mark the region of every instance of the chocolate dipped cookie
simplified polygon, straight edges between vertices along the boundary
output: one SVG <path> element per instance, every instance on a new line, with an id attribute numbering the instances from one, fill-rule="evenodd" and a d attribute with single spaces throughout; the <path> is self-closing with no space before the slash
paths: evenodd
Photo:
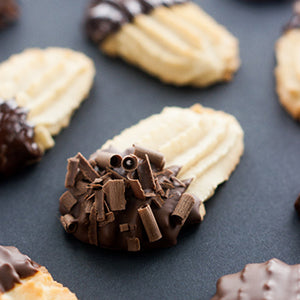
<path id="1" fill-rule="evenodd" d="M 246 265 L 242 271 L 235 274 L 227 275 L 220 278 L 217 283 L 217 290 L 216 294 L 211 300 L 238 300 L 242 299 L 257 300 L 297 300 L 300 296 L 299 282 L 300 276 L 300 265 L 288 265 L 277 259 L 272 259 L 264 263 L 258 264 L 252 264 Z"/>
<path id="2" fill-rule="evenodd" d="M 13 22 L 18 18 L 19 14 L 19 8 L 15 1 L 16 0 L 0 0 L 0 30 L 5 27 L 9 24 Z"/>
<path id="3" fill-rule="evenodd" d="M 238 43 L 237 39 L 208 15 L 197 5 L 192 2 L 181 0 L 156 1 L 150 0 L 93 0 L 87 10 L 85 24 L 87 34 L 99 47 L 105 53 L 111 56 L 117 56 L 134 65 L 139 67 L 148 73 L 159 78 L 162 82 L 178 85 L 188 85 L 203 87 L 222 81 L 229 81 L 240 65 Z"/>
<path id="4" fill-rule="evenodd" d="M 61 284 L 54 281 L 46 268 L 41 266 L 33 261 L 28 256 L 21 254 L 17 248 L 13 247 L 0 246 L 0 300 L 33 300 L 37 299 L 50 300 L 56 299 L 57 300 L 76 300 L 77 298 L 74 294 L 70 292 L 68 288 L 63 287 Z"/>
<path id="5" fill-rule="evenodd" d="M 277 66 L 275 70 L 275 73 L 277 85 L 277 92 L 281 104 L 296 120 L 300 120 L 300 67 L 299 63 L 300 57 L 300 1 L 296 1 L 294 5 L 294 13 L 291 19 L 285 27 L 283 35 L 279 39 L 276 44 L 276 48 Z"/>
<path id="6" fill-rule="evenodd" d="M 45 150 L 54 146 L 53 136 L 59 133 L 64 127 L 68 126 L 73 112 L 87 96 L 92 85 L 95 72 L 93 62 L 83 54 L 69 49 L 55 48 L 43 49 L 28 49 L 20 54 L 14 55 L 6 61 L 0 64 L 0 175 L 9 176 L 27 165 L 40 160 Z"/>
<path id="7" fill-rule="evenodd" d="M 80 152 L 74 157 L 69 159 L 65 183 L 67 190 L 60 198 L 61 223 L 67 232 L 72 234 L 81 241 L 109 249 L 136 251 L 161 247 L 169 247 L 177 243 L 177 236 L 183 226 L 201 222 L 205 215 L 204 201 L 212 195 L 217 185 L 226 180 L 239 161 L 243 151 L 243 132 L 235 118 L 222 112 L 217 112 L 197 105 L 190 109 L 184 109 L 176 107 L 165 108 L 161 114 L 151 116 L 132 127 L 123 131 L 120 135 L 108 141 L 87 160 Z"/>

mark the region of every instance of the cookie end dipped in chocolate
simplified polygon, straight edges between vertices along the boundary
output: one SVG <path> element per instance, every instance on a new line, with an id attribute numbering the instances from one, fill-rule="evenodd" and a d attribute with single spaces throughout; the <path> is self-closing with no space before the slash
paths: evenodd
<path id="1" fill-rule="evenodd" d="M 118 31 L 123 25 L 132 21 L 135 16 L 142 14 L 148 14 L 155 8 L 159 6 L 164 6 L 168 7 L 176 4 L 180 4 L 186 2 L 186 0 L 92 0 L 87 10 L 85 20 L 85 29 L 88 36 L 92 41 L 98 44 L 102 42 L 110 35 Z"/>
<path id="2" fill-rule="evenodd" d="M 217 291 L 212 300 L 237 300 L 244 299 L 261 300 L 265 299 L 272 300 L 285 300 L 299 299 L 300 295 L 299 284 L 300 265 L 288 265 L 277 259 L 272 259 L 264 263 L 256 264 L 248 264 L 242 271 L 235 274 L 227 275 L 220 278 L 217 283 Z"/>
<path id="3" fill-rule="evenodd" d="M 135 251 L 172 246 L 177 243 L 177 237 L 184 224 L 200 223 L 203 218 L 202 201 L 186 192 L 191 180 L 180 181 L 176 176 L 181 168 L 173 167 L 164 168 L 164 157 L 159 153 L 138 146 L 127 150 L 121 154 L 111 149 L 104 151 L 98 150 L 88 161 L 80 153 L 68 160 L 68 167 L 65 184 L 68 190 L 60 197 L 60 204 L 61 222 L 66 231 L 72 234 L 81 241 L 102 247 L 116 250 Z"/>
<path id="4" fill-rule="evenodd" d="M 29 258 L 28 256 L 22 254 L 18 249 L 14 247 L 0 246 L 0 299 L 1 297 L 1 293 L 4 293 L 14 288 L 15 284 L 20 283 L 21 279 L 29 277 L 35 274 L 40 266 Z"/>
<path id="5" fill-rule="evenodd" d="M 300 28 L 300 1 L 298 0 L 296 0 L 293 7 L 293 14 L 291 18 L 284 28 L 284 31 L 288 31 L 293 29 Z"/>
<path id="6" fill-rule="evenodd" d="M 0 3 L 0 29 L 4 28 L 5 27 L 9 24 L 15 21 L 16 21 L 19 16 L 19 9 L 17 5 L 14 0 L 1 0 Z"/>
<path id="7" fill-rule="evenodd" d="M 9 176 L 26 166 L 40 160 L 42 155 L 42 152 L 34 140 L 34 127 L 27 122 L 27 110 L 18 106 L 14 100 L 4 101 L 0 99 L 0 176 Z"/>

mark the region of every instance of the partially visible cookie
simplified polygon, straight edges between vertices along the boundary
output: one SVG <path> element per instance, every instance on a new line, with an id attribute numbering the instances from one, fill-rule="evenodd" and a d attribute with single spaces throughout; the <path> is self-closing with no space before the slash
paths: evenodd
<path id="1" fill-rule="evenodd" d="M 243 131 L 239 123 L 233 116 L 221 111 L 216 111 L 197 104 L 189 108 L 171 107 L 167 107 L 159 114 L 153 115 L 141 121 L 137 124 L 125 130 L 111 140 L 109 140 L 100 148 L 103 150 L 112 147 L 122 152 L 133 144 L 141 145 L 160 152 L 165 156 L 166 162 L 166 166 L 177 165 L 182 167 L 178 175 L 180 179 L 194 178 L 187 191 L 195 194 L 200 200 L 205 201 L 212 196 L 218 185 L 227 180 L 239 162 L 244 149 L 243 136 Z"/>
<path id="2" fill-rule="evenodd" d="M 299 279 L 300 281 L 300 265 L 288 265 L 277 259 L 272 259 L 264 263 L 258 264 L 252 264 L 246 265 L 242 271 L 238 273 L 224 276 L 219 279 L 217 283 L 217 290 L 216 294 L 211 300 L 239 300 L 243 299 L 256 300 L 296 300 L 300 298 Z"/>
<path id="3" fill-rule="evenodd" d="M 99 47 L 102 51 L 111 56 L 118 56 L 165 82 L 177 85 L 190 85 L 200 87 L 207 86 L 220 81 L 229 81 L 240 65 L 238 43 L 236 38 L 194 3 L 183 0 L 158 1 L 148 0 L 93 0 L 88 10 L 86 18 L 86 29 L 89 36 Z"/>
<path id="4" fill-rule="evenodd" d="M 45 267 L 39 265 L 33 261 L 28 256 L 21 254 L 17 248 L 13 247 L 0 246 L 0 300 L 57 300 L 76 300 L 77 298 L 69 289 L 54 281 L 52 277 Z"/>
<path id="5" fill-rule="evenodd" d="M 18 18 L 19 14 L 19 9 L 15 1 L 16 0 L 1 0 L 0 3 L 0 29 L 4 28 L 4 27 L 13 22 Z"/>
<path id="6" fill-rule="evenodd" d="M 93 63 L 88 57 L 81 53 L 69 49 L 57 48 L 49 48 L 47 49 L 28 49 L 21 53 L 11 57 L 6 61 L 0 64 L 0 157 L 0 174 L 10 174 L 30 163 L 39 159 L 44 151 L 54 146 L 53 136 L 57 134 L 68 125 L 74 111 L 88 95 L 93 82 L 95 71 Z M 34 154 L 25 159 L 28 151 L 34 149 Z M 30 135 L 24 134 L 24 130 Z M 37 152 L 41 152 L 37 158 Z"/>
<path id="7" fill-rule="evenodd" d="M 300 1 L 296 1 L 294 7 L 294 14 L 290 21 L 287 25 L 283 34 L 276 43 L 276 48 L 277 66 L 275 70 L 275 74 L 277 83 L 277 91 L 281 105 L 298 121 L 300 118 L 300 48 Z"/>

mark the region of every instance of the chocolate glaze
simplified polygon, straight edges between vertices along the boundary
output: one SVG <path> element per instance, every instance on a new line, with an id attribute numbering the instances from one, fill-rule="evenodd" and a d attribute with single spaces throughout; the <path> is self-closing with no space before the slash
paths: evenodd
<path id="1" fill-rule="evenodd" d="M 300 296 L 300 289 L 299 285 L 300 279 L 300 265 L 296 265 L 290 266 L 277 259 L 273 259 L 264 263 L 258 264 L 249 264 L 240 272 L 235 274 L 227 275 L 220 278 L 217 283 L 217 293 L 211 300 L 238 300 L 242 299 L 255 300 L 297 300 Z"/>
<path id="2" fill-rule="evenodd" d="M 17 248 L 13 247 L 0 246 L 0 294 L 8 291 L 12 289 L 16 283 L 21 283 L 20 279 L 29 277 L 35 274 L 40 266 L 36 263 L 32 261 L 29 257 L 20 253 Z"/>
<path id="3" fill-rule="evenodd" d="M 95 163 L 95 154 L 91 156 L 90 162 L 99 175 L 95 182 L 102 176 L 106 174 L 111 170 L 116 173 L 111 177 L 120 178 L 124 178 L 126 188 L 125 192 L 126 206 L 125 210 L 113 211 L 114 216 L 114 220 L 108 223 L 104 226 L 99 223 L 93 225 L 93 220 L 97 217 L 91 218 L 91 207 L 95 203 L 94 199 L 90 197 L 94 191 L 90 188 L 86 188 L 84 192 L 80 191 L 79 182 L 81 187 L 83 181 L 90 186 L 94 184 L 85 179 L 79 167 L 76 175 L 72 176 L 67 174 L 67 177 L 76 177 L 74 186 L 68 187 L 68 191 L 60 198 L 60 212 L 62 216 L 67 216 L 75 220 L 67 230 L 82 242 L 94 244 L 104 248 L 119 250 L 134 251 L 156 248 L 174 246 L 177 242 L 177 237 L 181 229 L 184 224 L 177 223 L 171 216 L 181 196 L 186 190 L 190 184 L 191 180 L 180 181 L 175 178 L 181 168 L 177 167 L 172 167 L 165 169 L 159 169 L 151 163 L 151 165 L 155 178 L 162 183 L 164 193 L 169 190 L 163 197 L 163 204 L 161 208 L 153 201 L 153 197 L 158 194 L 157 190 L 145 190 L 146 194 L 145 199 L 138 199 L 133 193 L 133 191 L 125 178 L 128 178 L 128 172 L 121 168 L 112 168 L 105 170 L 98 167 Z M 146 205 L 150 205 L 159 228 L 163 237 L 154 242 L 150 242 L 137 209 Z M 201 222 L 201 217 L 199 211 L 200 201 L 195 198 L 195 203 L 185 223 L 187 225 Z M 128 244 L 128 239 L 135 239 L 139 239 L 140 249 L 130 250 Z M 96 234 L 94 240 L 89 234 L 93 226 L 95 226 Z M 139 178 L 136 170 L 130 174 L 130 178 Z M 130 229 L 121 232 L 120 226 L 122 224 Z M 128 149 L 122 156 L 133 153 L 132 149 Z M 167 183 L 173 184 L 173 188 L 166 188 Z M 67 192 L 70 197 L 63 197 Z M 74 162 L 76 157 L 69 159 Z M 117 153 L 111 150 L 108 152 Z M 65 182 L 71 182 L 69 179 Z"/>
<path id="4" fill-rule="evenodd" d="M 93 0 L 88 9 L 85 21 L 86 32 L 90 39 L 97 43 L 101 43 L 107 36 L 119 30 L 122 25 L 132 21 L 135 16 L 141 14 L 148 14 L 155 8 L 162 5 L 167 7 L 185 2 L 187 0 Z"/>
<path id="5" fill-rule="evenodd" d="M 7 176 L 12 174 L 23 167 L 41 159 L 42 153 L 34 141 L 34 127 L 28 124 L 26 120 L 27 116 L 27 110 L 17 106 L 14 100 L 4 101 L 0 99 L 0 174 Z"/>
<path id="6" fill-rule="evenodd" d="M 1 0 L 0 3 L 0 29 L 1 29 L 10 23 L 14 22 L 18 17 L 19 14 L 19 10 L 17 5 L 14 0 Z"/>

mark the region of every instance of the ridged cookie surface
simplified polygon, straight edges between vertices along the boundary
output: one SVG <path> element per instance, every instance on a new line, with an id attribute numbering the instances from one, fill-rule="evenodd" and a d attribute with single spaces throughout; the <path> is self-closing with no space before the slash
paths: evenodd
<path id="1" fill-rule="evenodd" d="M 80 104 L 87 96 L 91 88 L 95 71 L 93 63 L 88 57 L 81 53 L 69 49 L 57 48 L 48 48 L 46 49 L 29 49 L 19 54 L 13 55 L 6 61 L 0 64 L 0 98 L 8 100 L 14 97 L 18 105 L 29 109 L 27 120 L 36 127 L 36 137 L 39 145 L 43 150 L 53 146 L 54 142 L 51 136 L 58 134 L 62 128 L 68 126 L 73 111 L 78 108 Z"/>
<path id="2" fill-rule="evenodd" d="M 276 44 L 276 50 L 277 66 L 275 70 L 275 74 L 277 83 L 277 91 L 281 105 L 296 119 L 300 120 L 300 0 L 294 2 L 294 14 L 286 26 L 284 33 L 279 39 Z"/>
<path id="3" fill-rule="evenodd" d="M 22 279 L 20 284 L 16 284 L 13 289 L 0 295 L 0 300 L 42 300 L 76 300 L 77 298 L 70 290 L 58 282 L 54 281 L 52 277 L 45 267 L 40 267 L 35 275 Z"/>
<path id="4" fill-rule="evenodd" d="M 230 80 L 240 64 L 239 59 L 238 41 L 235 37 L 208 15 L 198 6 L 191 2 L 177 4 L 175 1 L 135 1 L 120 1 L 121 12 L 126 11 L 125 15 L 129 12 L 133 17 L 129 22 L 123 21 L 119 30 L 111 34 L 99 43 L 100 48 L 109 55 L 121 57 L 125 60 L 141 68 L 152 75 L 156 76 L 164 82 L 179 85 L 189 85 L 201 87 L 210 85 L 217 82 Z M 98 6 L 94 6 L 90 17 L 94 23 L 88 30 L 92 39 L 97 39 L 97 31 L 102 26 L 97 27 L 97 23 L 102 17 L 104 21 L 113 17 L 106 14 L 107 7 L 111 2 L 100 0 Z M 143 13 L 135 13 L 133 2 L 138 6 L 143 6 L 145 2 L 153 8 L 145 13 L 142 8 Z"/>
<path id="5" fill-rule="evenodd" d="M 165 157 L 167 166 L 176 165 L 183 167 L 178 175 L 180 179 L 194 178 L 194 179 L 187 191 L 194 194 L 204 201 L 211 197 L 219 184 L 227 180 L 234 169 L 239 162 L 244 149 L 243 138 L 243 131 L 236 119 L 232 116 L 223 112 L 205 108 L 199 105 L 196 105 L 191 108 L 167 107 L 159 114 L 153 115 L 148 118 L 141 121 L 136 125 L 124 130 L 121 134 L 106 142 L 101 149 L 112 147 L 122 151 L 129 147 L 133 144 L 137 144 L 161 152 Z"/>
<path id="6" fill-rule="evenodd" d="M 276 47 L 277 67 L 275 71 L 277 82 L 277 91 L 281 103 L 290 114 L 296 119 L 300 120 L 300 29 L 291 29 L 284 34 L 278 41 Z"/>

